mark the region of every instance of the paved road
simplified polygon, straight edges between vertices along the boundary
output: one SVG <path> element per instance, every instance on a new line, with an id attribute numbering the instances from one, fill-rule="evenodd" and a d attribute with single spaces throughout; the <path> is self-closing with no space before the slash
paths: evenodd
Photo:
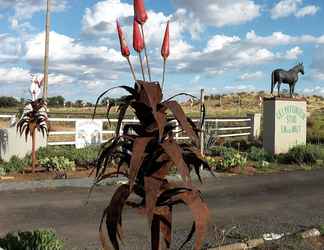
<path id="1" fill-rule="evenodd" d="M 324 224 L 324 170 L 318 170 L 310 172 L 298 172 L 247 177 L 243 176 L 210 178 L 200 187 L 209 205 L 212 215 L 212 223 L 222 229 L 229 229 L 237 225 L 240 238 L 246 235 L 250 237 L 258 236 L 266 232 L 291 232 L 306 227 L 319 224 Z M 33 191 L 14 191 L 0 192 L 0 235 L 12 230 L 29 230 L 39 228 L 54 228 L 67 245 L 67 249 L 98 249 L 98 236 L 97 232 L 99 219 L 104 208 L 111 196 L 114 187 L 110 186 L 97 189 L 93 194 L 88 204 L 85 204 L 88 194 L 87 189 L 77 188 L 53 189 Z M 127 243 L 122 249 L 140 250 L 147 249 L 145 239 L 147 233 L 145 228 L 146 222 L 132 210 L 126 208 L 125 217 L 125 234 L 127 238 Z M 185 237 L 184 233 L 189 231 L 191 220 L 190 215 L 185 207 L 179 207 L 175 212 L 175 223 L 179 226 L 175 227 L 175 246 L 178 246 Z M 215 242 L 215 235 L 212 229 L 207 242 Z"/>

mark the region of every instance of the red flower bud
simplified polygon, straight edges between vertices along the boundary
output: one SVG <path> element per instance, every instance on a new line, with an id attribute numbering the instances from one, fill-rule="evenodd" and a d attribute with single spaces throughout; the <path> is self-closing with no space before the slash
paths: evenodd
<path id="1" fill-rule="evenodd" d="M 119 23 L 118 20 L 116 20 L 117 28 L 120 44 L 121 49 L 121 53 L 124 57 L 128 57 L 130 55 L 130 51 L 127 45 L 126 39 L 124 34 L 122 28 L 121 28 Z"/>
<path id="2" fill-rule="evenodd" d="M 148 16 L 146 12 L 144 4 L 144 0 L 134 0 L 134 13 L 135 19 L 138 23 L 142 25 L 147 21 L 148 17 Z"/>
<path id="3" fill-rule="evenodd" d="M 135 51 L 140 52 L 143 50 L 144 46 L 144 42 L 141 34 L 140 31 L 138 24 L 134 18 L 133 29 L 133 46 L 135 50 Z"/>
<path id="4" fill-rule="evenodd" d="M 161 54 L 165 61 L 169 56 L 170 52 L 170 48 L 169 33 L 169 21 L 168 21 L 165 32 L 164 37 L 164 38 L 161 50 Z"/>

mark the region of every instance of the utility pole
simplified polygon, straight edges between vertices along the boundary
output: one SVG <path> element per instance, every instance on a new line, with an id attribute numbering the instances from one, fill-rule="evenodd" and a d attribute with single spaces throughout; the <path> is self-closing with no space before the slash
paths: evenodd
<path id="1" fill-rule="evenodd" d="M 45 101 L 47 101 L 48 93 L 48 78 L 49 52 L 49 45 L 50 27 L 50 16 L 51 0 L 47 0 L 46 18 L 45 33 L 45 46 L 44 65 L 44 78 L 43 97 Z"/>
<path id="2" fill-rule="evenodd" d="M 200 102 L 200 107 L 201 105 L 200 110 L 201 108 L 200 113 L 200 118 L 201 122 L 203 122 L 201 125 L 200 143 L 200 146 L 201 154 L 204 155 L 204 144 L 205 130 L 204 132 L 205 128 L 205 123 L 204 125 L 203 118 L 203 107 L 205 102 L 205 98 L 204 89 L 201 89 Z"/>

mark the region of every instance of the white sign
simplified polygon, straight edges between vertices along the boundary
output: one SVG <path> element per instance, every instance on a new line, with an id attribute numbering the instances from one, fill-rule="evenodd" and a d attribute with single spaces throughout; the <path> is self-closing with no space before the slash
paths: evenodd
<path id="1" fill-rule="evenodd" d="M 103 125 L 102 121 L 90 120 L 77 120 L 76 123 L 76 148 L 83 148 L 90 145 L 100 144 L 102 140 L 102 135 Z"/>

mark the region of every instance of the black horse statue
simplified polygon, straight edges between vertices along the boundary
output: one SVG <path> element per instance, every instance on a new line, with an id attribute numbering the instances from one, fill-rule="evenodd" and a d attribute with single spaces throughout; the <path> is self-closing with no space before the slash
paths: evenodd
<path id="1" fill-rule="evenodd" d="M 278 84 L 278 96 L 280 96 L 280 87 L 282 83 L 287 84 L 289 85 L 290 93 L 290 97 L 293 97 L 296 82 L 298 81 L 298 76 L 299 72 L 303 74 L 304 76 L 304 68 L 303 63 L 299 63 L 291 69 L 287 71 L 282 69 L 277 69 L 272 72 L 271 92 L 271 95 L 273 95 L 273 91 L 276 84 Z"/>

